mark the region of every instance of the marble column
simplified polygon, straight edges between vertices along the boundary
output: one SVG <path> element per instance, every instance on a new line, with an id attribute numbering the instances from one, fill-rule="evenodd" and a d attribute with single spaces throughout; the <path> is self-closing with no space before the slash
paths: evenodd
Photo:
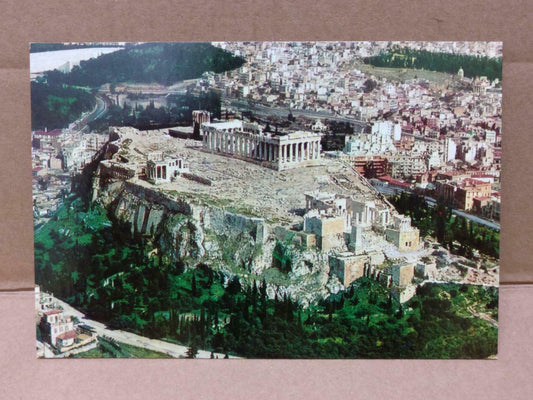
<path id="1" fill-rule="evenodd" d="M 289 160 L 287 161 L 292 162 L 293 152 L 293 144 L 291 143 L 288 144 L 289 148 Z"/>

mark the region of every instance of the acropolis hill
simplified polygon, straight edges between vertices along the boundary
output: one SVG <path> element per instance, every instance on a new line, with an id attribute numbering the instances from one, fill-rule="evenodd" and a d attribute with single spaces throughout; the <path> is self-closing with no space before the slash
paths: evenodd
<path id="1" fill-rule="evenodd" d="M 374 191 L 366 185 L 352 168 L 336 160 L 328 159 L 321 159 L 312 164 L 304 167 L 278 171 L 239 159 L 228 157 L 202 150 L 202 142 L 188 139 L 177 139 L 169 136 L 167 130 L 141 131 L 126 127 L 117 129 L 120 139 L 116 142 L 120 149 L 113 159 L 127 161 L 126 165 L 139 169 L 145 166 L 148 153 L 160 151 L 167 155 L 180 157 L 188 163 L 190 173 L 210 181 L 210 186 L 178 175 L 169 182 L 158 183 L 156 187 L 161 191 L 211 200 L 219 204 L 226 204 L 236 210 L 273 221 L 280 221 L 286 223 L 294 223 L 303 222 L 302 216 L 297 213 L 305 208 L 305 198 L 304 193 L 318 191 L 360 196 L 369 199 L 375 199 Z M 155 186 L 137 175 L 134 179 L 137 184 L 149 187 Z"/>
<path id="2" fill-rule="evenodd" d="M 303 133 L 288 135 L 282 140 L 263 133 L 250 133 L 251 141 L 240 141 L 246 132 L 225 132 L 221 140 L 204 135 L 204 141 L 171 137 L 168 130 L 142 131 L 127 127 L 111 128 L 106 160 L 101 161 L 94 185 L 94 200 L 101 203 L 117 217 L 130 223 L 132 231 L 153 236 L 159 242 L 155 246 L 176 261 L 192 266 L 203 263 L 230 276 L 238 275 L 244 283 L 266 279 L 270 296 L 288 294 L 305 304 L 337 291 L 362 276 L 370 276 L 391 288 L 399 301 L 405 302 L 415 294 L 415 280 L 462 280 L 462 275 L 452 264 L 449 255 L 433 256 L 434 248 L 419 240 L 419 230 L 411 226 L 411 218 L 401 215 L 352 168 L 337 159 L 323 158 L 314 144 L 314 136 Z M 469 275 L 480 282 L 494 283 L 494 276 L 478 273 Z M 287 149 L 280 143 L 296 142 Z M 207 125 L 209 129 L 218 129 L 216 123 Z M 284 162 L 282 171 L 275 167 Z"/>

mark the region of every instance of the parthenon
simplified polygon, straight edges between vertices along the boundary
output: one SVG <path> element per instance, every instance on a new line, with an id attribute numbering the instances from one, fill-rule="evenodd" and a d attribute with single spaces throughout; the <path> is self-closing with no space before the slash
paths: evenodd
<path id="1" fill-rule="evenodd" d="M 240 120 L 235 120 L 226 122 L 202 124 L 203 146 L 205 150 L 233 156 L 251 161 L 259 162 L 273 169 L 282 170 L 312 163 L 320 159 L 321 148 L 320 144 L 321 134 L 313 132 L 300 131 L 279 135 L 263 132 L 262 127 L 254 123 L 247 123 Z"/>

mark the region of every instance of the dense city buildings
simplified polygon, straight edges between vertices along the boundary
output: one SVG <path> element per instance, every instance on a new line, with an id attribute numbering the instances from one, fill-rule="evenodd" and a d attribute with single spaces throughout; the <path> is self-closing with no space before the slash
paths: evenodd
<path id="1" fill-rule="evenodd" d="M 243 319 L 261 307 L 243 303 L 238 315 L 225 309 L 236 292 L 262 302 L 263 321 L 284 311 L 293 322 L 291 307 L 308 315 L 300 330 L 317 335 L 316 325 L 338 323 L 346 296 L 370 284 L 380 288 L 369 292 L 364 307 L 387 307 L 386 314 L 405 324 L 425 313 L 413 311 L 432 285 L 477 285 L 483 290 L 498 287 L 498 251 L 493 245 L 499 238 L 502 113 L 501 80 L 472 74 L 471 65 L 454 65 L 454 71 L 377 67 L 369 59 L 398 49 L 470 57 L 501 57 L 501 42 L 215 42 L 211 48 L 227 51 L 240 60 L 235 67 L 198 73 L 195 78 L 168 83 L 107 82 L 94 89 L 99 101 L 92 112 L 83 115 L 66 129 L 32 131 L 33 202 L 38 277 L 52 287 L 55 270 L 47 253 L 64 246 L 73 264 L 77 254 L 99 251 L 90 261 L 100 275 L 96 278 L 89 270 L 55 265 L 74 282 L 63 295 L 110 321 L 113 326 L 187 342 L 194 351 L 191 333 L 195 328 L 213 335 L 203 344 L 233 350 Z M 95 334 L 45 292 L 36 294 L 37 322 L 45 353 L 60 357 L 97 342 Z M 374 316 L 355 301 L 347 313 L 365 319 L 367 328 Z M 70 184 L 85 201 L 73 200 Z M 267 300 L 275 302 L 274 311 L 266 311 Z M 104 345 L 121 354 L 113 342 Z M 375 298 L 380 290 L 387 294 L 381 300 Z M 491 315 L 498 306 L 482 310 Z"/>
<path id="2" fill-rule="evenodd" d="M 359 123 L 352 133 L 346 135 L 343 152 L 327 152 L 325 156 L 336 157 L 351 162 L 368 178 L 380 178 L 385 175 L 428 191 L 429 196 L 436 196 L 434 183 L 421 183 L 427 174 L 450 171 L 472 171 L 494 177 L 491 193 L 475 196 L 479 201 L 481 197 L 498 198 L 501 155 L 501 82 L 497 79 L 491 81 L 484 77 L 466 78 L 462 68 L 457 69 L 457 75 L 445 77 L 434 73 L 435 80 L 414 76 L 407 79 L 380 76 L 380 71 L 358 61 L 363 57 L 375 55 L 394 46 L 405 46 L 412 49 L 452 53 L 462 55 L 483 55 L 494 57 L 501 56 L 501 44 L 480 42 L 471 43 L 441 42 L 435 43 L 415 42 L 222 42 L 216 44 L 248 60 L 240 69 L 220 75 L 207 75 L 197 83 L 196 89 L 215 88 L 229 101 L 245 99 L 250 110 L 260 105 L 287 109 L 297 116 L 300 111 L 305 115 L 323 116 L 312 128 L 322 124 L 321 132 L 326 134 L 327 126 L 322 122 L 339 118 L 354 122 L 363 121 L 370 125 L 370 130 L 361 129 Z M 472 210 L 471 201 L 459 202 L 455 206 Z M 379 157 L 379 161 L 370 163 L 374 157 Z"/>

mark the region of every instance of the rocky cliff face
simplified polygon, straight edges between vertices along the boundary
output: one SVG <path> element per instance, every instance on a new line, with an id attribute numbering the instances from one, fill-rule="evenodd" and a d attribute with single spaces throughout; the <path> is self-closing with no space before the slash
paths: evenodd
<path id="1" fill-rule="evenodd" d="M 93 201 L 99 202 L 115 217 L 130 223 L 132 231 L 151 235 L 155 242 L 155 246 L 173 261 L 182 263 L 188 268 L 193 268 L 200 263 L 206 264 L 211 268 L 222 272 L 229 278 L 238 275 L 242 285 L 250 285 L 255 281 L 265 280 L 267 284 L 267 292 L 270 297 L 287 294 L 305 305 L 340 289 L 340 284 L 336 277 L 329 278 L 329 268 L 327 255 L 313 248 L 307 249 L 292 243 L 283 243 L 290 255 L 290 270 L 281 271 L 274 258 L 276 242 L 275 226 L 260 218 L 233 213 L 221 206 L 204 198 L 200 199 L 191 194 L 178 196 L 163 193 L 154 188 L 131 182 L 118 181 L 104 184 L 95 177 Z"/>

